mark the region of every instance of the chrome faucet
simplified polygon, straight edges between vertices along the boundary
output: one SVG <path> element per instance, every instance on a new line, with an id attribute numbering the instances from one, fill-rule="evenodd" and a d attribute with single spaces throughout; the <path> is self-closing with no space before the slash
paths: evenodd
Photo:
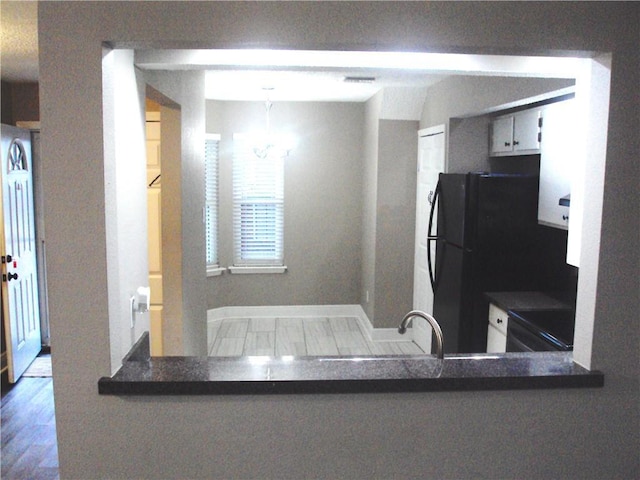
<path id="1" fill-rule="evenodd" d="M 444 342 L 442 330 L 435 318 L 428 314 L 419 310 L 414 310 L 406 314 L 402 320 L 398 329 L 399 334 L 403 334 L 406 332 L 407 328 L 413 317 L 420 317 L 427 321 L 431 326 L 436 337 L 437 350 L 436 353 L 438 359 L 444 359 Z"/>

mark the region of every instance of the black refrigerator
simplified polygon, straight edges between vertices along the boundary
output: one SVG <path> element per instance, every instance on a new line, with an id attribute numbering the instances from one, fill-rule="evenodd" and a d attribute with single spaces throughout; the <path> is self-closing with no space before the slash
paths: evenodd
<path id="1" fill-rule="evenodd" d="M 431 209 L 429 225 L 429 269 L 434 296 L 433 316 L 442 327 L 446 353 L 477 353 L 486 351 L 488 316 L 488 303 L 483 293 L 499 291 L 519 291 L 535 289 L 539 284 L 539 266 L 537 209 L 539 180 L 538 176 L 477 173 L 462 174 L 440 174 Z M 435 259 L 431 258 L 432 242 L 436 242 Z M 437 223 L 434 213 L 437 207 Z"/>

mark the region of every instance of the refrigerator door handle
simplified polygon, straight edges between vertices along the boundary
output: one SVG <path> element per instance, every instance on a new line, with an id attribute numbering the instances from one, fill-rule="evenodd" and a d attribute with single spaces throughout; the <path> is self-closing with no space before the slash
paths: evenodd
<path id="1" fill-rule="evenodd" d="M 431 283 L 432 290 L 435 294 L 435 285 L 436 281 L 434 273 L 434 268 L 432 256 L 431 242 L 437 242 L 438 238 L 437 234 L 432 236 L 434 213 L 437 205 L 437 201 L 440 194 L 440 181 L 438 181 L 431 203 L 427 235 L 427 260 L 430 283 Z"/>
<path id="2" fill-rule="evenodd" d="M 431 254 L 431 242 L 436 242 L 438 238 L 433 238 L 429 237 L 427 243 L 427 247 L 429 251 L 427 256 L 428 266 L 429 277 L 432 290 L 435 294 L 435 280 L 433 272 L 433 268 Z"/>

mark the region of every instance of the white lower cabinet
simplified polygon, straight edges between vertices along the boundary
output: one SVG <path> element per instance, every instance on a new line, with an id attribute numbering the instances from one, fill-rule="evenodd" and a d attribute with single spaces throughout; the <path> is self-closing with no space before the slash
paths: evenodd
<path id="1" fill-rule="evenodd" d="M 492 303 L 489 306 L 488 332 L 487 337 L 487 353 L 502 353 L 506 352 L 506 339 L 508 320 L 508 314 L 503 310 Z"/>

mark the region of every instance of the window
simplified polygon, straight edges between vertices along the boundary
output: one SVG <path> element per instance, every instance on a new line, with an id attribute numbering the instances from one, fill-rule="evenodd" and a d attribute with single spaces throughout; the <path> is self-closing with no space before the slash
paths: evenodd
<path id="1" fill-rule="evenodd" d="M 283 267 L 283 221 L 284 199 L 284 157 L 277 153 L 270 153 L 263 158 L 259 158 L 254 151 L 253 144 L 247 136 L 234 135 L 233 171 L 233 220 L 234 266 L 241 268 L 232 269 L 232 273 L 240 273 L 245 266 L 245 272 L 253 273 L 264 267 Z M 266 268 L 265 271 L 277 271 Z"/>
<path id="2" fill-rule="evenodd" d="M 219 135 L 207 134 L 205 138 L 205 237 L 207 275 L 213 275 L 220 273 L 218 255 L 218 159 Z"/>

